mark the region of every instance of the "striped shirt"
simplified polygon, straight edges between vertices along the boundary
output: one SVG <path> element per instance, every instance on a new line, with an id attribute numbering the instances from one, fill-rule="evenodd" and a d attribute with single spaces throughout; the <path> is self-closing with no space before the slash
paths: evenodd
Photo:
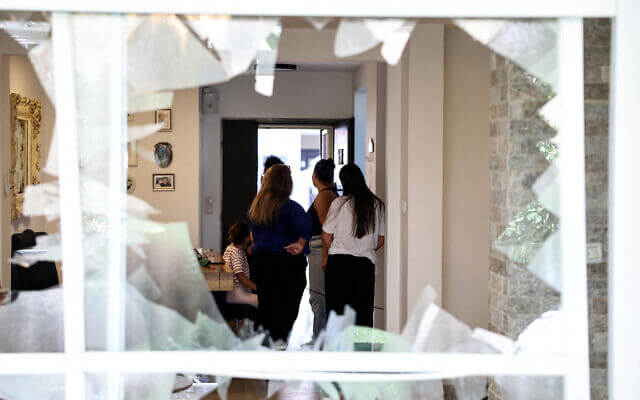
<path id="1" fill-rule="evenodd" d="M 240 286 L 240 282 L 235 274 L 244 273 L 245 276 L 250 279 L 250 274 L 249 265 L 246 256 L 245 251 L 237 248 L 232 244 L 226 248 L 223 257 L 224 262 L 233 270 L 234 274 L 234 287 Z"/>

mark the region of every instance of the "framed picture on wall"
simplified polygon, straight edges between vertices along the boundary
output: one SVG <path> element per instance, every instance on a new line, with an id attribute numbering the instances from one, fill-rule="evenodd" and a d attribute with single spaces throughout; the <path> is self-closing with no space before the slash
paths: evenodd
<path id="1" fill-rule="evenodd" d="M 162 124 L 159 131 L 167 132 L 172 131 L 172 109 L 159 109 L 155 111 L 155 120 L 156 124 Z"/>
<path id="2" fill-rule="evenodd" d="M 128 167 L 136 167 L 138 166 L 137 145 L 137 141 L 134 140 L 127 143 L 128 163 Z"/>
<path id="3" fill-rule="evenodd" d="M 127 193 L 130 194 L 134 193 L 136 185 L 135 182 L 135 178 L 128 176 L 127 181 L 126 188 L 127 186 Z"/>
<path id="4" fill-rule="evenodd" d="M 175 191 L 175 174 L 153 174 L 152 189 L 154 191 Z"/>

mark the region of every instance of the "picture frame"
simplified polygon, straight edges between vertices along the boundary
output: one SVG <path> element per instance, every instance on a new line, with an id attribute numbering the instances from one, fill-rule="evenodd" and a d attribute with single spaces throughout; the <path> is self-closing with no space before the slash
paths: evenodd
<path id="1" fill-rule="evenodd" d="M 127 143 L 128 165 L 128 167 L 138 167 L 138 157 L 137 150 L 138 144 L 136 140 L 134 140 Z"/>
<path id="2" fill-rule="evenodd" d="M 126 187 L 127 191 L 128 194 L 132 194 L 135 192 L 136 184 L 135 178 L 131 176 L 128 176 L 127 179 Z"/>
<path id="3" fill-rule="evenodd" d="M 42 118 L 42 106 L 40 100 L 30 98 L 14 93 L 10 93 L 10 130 L 11 134 L 10 144 L 11 148 L 10 159 L 10 167 L 8 177 L 8 191 L 11 196 L 11 219 L 19 219 L 23 214 L 24 193 L 28 185 L 35 185 L 40 183 L 39 175 L 40 171 L 41 152 L 40 133 Z"/>
<path id="4" fill-rule="evenodd" d="M 155 124 L 163 124 L 159 131 L 164 132 L 172 132 L 172 109 L 157 109 L 155 112 Z"/>
<path id="5" fill-rule="evenodd" d="M 154 159 L 157 165 L 161 168 L 167 168 L 171 164 L 173 157 L 173 152 L 172 145 L 167 142 L 159 142 L 154 145 Z"/>
<path id="6" fill-rule="evenodd" d="M 175 191 L 175 174 L 152 174 L 152 191 Z"/>

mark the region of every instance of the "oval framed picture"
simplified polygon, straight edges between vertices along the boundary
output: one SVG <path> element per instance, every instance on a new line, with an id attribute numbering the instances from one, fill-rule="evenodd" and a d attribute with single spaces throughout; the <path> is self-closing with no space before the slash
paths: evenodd
<path id="1" fill-rule="evenodd" d="M 127 179 L 127 185 L 126 183 L 127 192 L 128 194 L 132 194 L 135 190 L 136 186 L 135 178 L 128 176 Z"/>
<path id="2" fill-rule="evenodd" d="M 154 157 L 157 165 L 162 168 L 167 168 L 171 164 L 173 156 L 172 145 L 167 142 L 160 142 L 155 144 Z"/>

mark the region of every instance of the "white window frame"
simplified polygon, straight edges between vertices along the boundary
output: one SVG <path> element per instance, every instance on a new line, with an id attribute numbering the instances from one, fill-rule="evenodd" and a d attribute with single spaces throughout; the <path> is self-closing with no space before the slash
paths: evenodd
<path id="1" fill-rule="evenodd" d="M 377 16 L 505 18 L 514 17 L 559 18 L 559 75 L 565 119 L 560 129 L 562 217 L 562 256 L 564 268 L 563 302 L 574 334 L 568 345 L 568 357 L 555 359 L 514 357 L 495 355 L 411 353 L 401 354 L 377 353 L 237 352 L 117 352 L 122 346 L 122 325 L 109 326 L 109 352 L 85 352 L 83 258 L 76 245 L 81 239 L 78 191 L 63 189 L 77 187 L 79 175 L 74 146 L 65 145 L 76 141 L 74 92 L 71 60 L 70 33 L 60 30 L 54 33 L 61 40 L 54 40 L 56 78 L 56 118 L 66 136 L 59 137 L 60 145 L 68 153 L 60 161 L 60 175 L 64 271 L 65 353 L 0 354 L 0 374 L 66 374 L 66 399 L 84 398 L 84 372 L 106 372 L 117 377 L 117 372 L 162 372 L 173 371 L 221 373 L 252 378 L 338 380 L 342 378 L 370 380 L 411 380 L 449 376 L 484 375 L 553 375 L 566 377 L 565 400 L 589 399 L 589 363 L 585 248 L 585 227 L 582 24 L 582 17 L 615 17 L 612 86 L 611 144 L 616 157 L 611 157 L 611 188 L 610 265 L 613 293 L 611 342 L 612 394 L 619 399 L 640 398 L 640 380 L 634 378 L 640 353 L 640 344 L 635 339 L 640 331 L 638 294 L 632 283 L 640 282 L 640 271 L 632 253 L 640 224 L 637 189 L 628 183 L 638 182 L 638 173 L 633 171 L 637 141 L 634 134 L 636 123 L 632 106 L 640 104 L 640 80 L 635 71 L 640 63 L 640 50 L 636 42 L 640 32 L 637 20 L 638 2 L 633 0 L 584 0 L 579 2 L 550 0 L 533 2 L 453 0 L 446 2 L 396 0 L 393 7 L 365 0 L 309 2 L 294 0 L 217 2 L 194 0 L 167 3 L 147 0 L 134 2 L 126 0 L 98 3 L 75 0 L 39 0 L 29 1 L 5 0 L 0 8 L 4 10 L 165 13 L 198 13 L 244 15 L 349 16 Z M 114 296 L 108 308 L 111 314 L 121 313 L 121 296 L 116 289 L 123 278 L 122 229 L 112 231 L 110 283 Z M 112 117 L 124 136 L 124 87 L 113 86 L 111 96 L 123 113 Z M 122 178 L 122 161 L 116 157 L 111 160 L 110 177 L 112 185 Z M 110 217 L 112 221 L 121 221 L 121 209 L 113 207 Z M 111 148 L 122 150 L 122 136 L 115 135 Z M 124 58 L 122 48 L 115 46 L 110 56 Z M 400 208 L 389 208 L 390 218 L 399 218 Z M 394 265 L 397 254 L 387 254 L 387 265 Z M 114 69 L 112 79 L 121 79 L 124 71 Z M 116 399 L 119 393 L 116 389 L 109 398 Z M 52 18 L 67 18 L 59 13 Z M 385 373 L 405 372 L 401 375 Z"/>

